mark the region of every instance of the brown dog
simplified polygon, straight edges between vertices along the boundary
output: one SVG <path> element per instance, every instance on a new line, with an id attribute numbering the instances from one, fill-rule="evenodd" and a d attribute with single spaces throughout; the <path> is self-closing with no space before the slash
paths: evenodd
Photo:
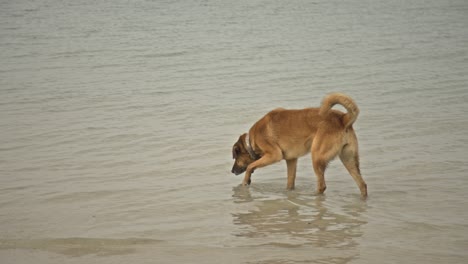
<path id="1" fill-rule="evenodd" d="M 346 95 L 338 93 L 333 93 L 325 97 L 320 108 L 309 108 L 297 110 L 276 109 L 268 113 L 253 125 L 249 132 L 242 134 L 234 145 L 232 151 L 235 162 L 231 172 L 237 175 L 246 172 L 242 185 L 249 185 L 251 181 L 251 175 L 255 169 L 263 167 L 282 160 L 286 160 L 288 174 L 287 189 L 294 189 L 296 172 L 297 159 L 311 151 L 313 166 L 317 179 L 317 193 L 322 194 L 326 188 L 324 173 L 329 162 L 338 156 L 359 187 L 362 197 L 367 197 L 367 186 L 360 174 L 358 151 L 358 141 L 352 126 L 360 112 L 354 101 Z M 336 104 L 341 104 L 348 112 L 346 113 L 330 109 Z"/>

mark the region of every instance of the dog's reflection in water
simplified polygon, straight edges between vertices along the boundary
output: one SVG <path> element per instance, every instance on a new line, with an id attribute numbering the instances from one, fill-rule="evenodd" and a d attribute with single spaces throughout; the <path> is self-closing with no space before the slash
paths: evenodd
<path id="1" fill-rule="evenodd" d="M 344 249 L 351 249 L 357 246 L 356 238 L 363 236 L 361 226 L 367 223 L 362 215 L 366 210 L 367 205 L 361 199 L 347 199 L 340 205 L 327 205 L 327 199 L 324 195 L 313 196 L 307 193 L 301 194 L 295 191 L 286 191 L 272 195 L 267 190 L 258 190 L 251 187 L 240 186 L 233 188 L 234 203 L 251 203 L 247 212 L 233 213 L 233 223 L 243 227 L 234 235 L 253 239 L 257 239 L 259 244 L 268 244 L 289 247 L 297 247 L 307 245 L 318 247 Z"/>

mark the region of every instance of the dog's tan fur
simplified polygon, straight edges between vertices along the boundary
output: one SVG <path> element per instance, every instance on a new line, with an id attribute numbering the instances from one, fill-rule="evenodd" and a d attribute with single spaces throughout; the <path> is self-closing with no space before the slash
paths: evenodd
<path id="1" fill-rule="evenodd" d="M 324 177 L 325 169 L 330 161 L 339 156 L 344 165 L 360 189 L 362 197 L 367 197 L 367 186 L 360 174 L 357 137 L 352 126 L 359 114 L 359 110 L 356 104 L 349 96 L 338 93 L 333 93 L 325 97 L 320 108 L 310 108 L 295 110 L 276 109 L 268 113 L 251 127 L 248 133 L 242 134 L 233 147 L 233 156 L 235 160 L 232 173 L 239 174 L 245 171 L 243 186 L 251 183 L 251 175 L 255 169 L 263 167 L 282 160 L 286 160 L 288 177 L 287 182 L 287 189 L 294 189 L 296 173 L 297 158 L 312 152 L 312 161 L 317 180 L 317 193 L 322 194 L 326 188 Z M 331 109 L 336 104 L 340 104 L 346 109 L 347 113 Z M 248 144 L 245 139 L 249 139 Z"/>

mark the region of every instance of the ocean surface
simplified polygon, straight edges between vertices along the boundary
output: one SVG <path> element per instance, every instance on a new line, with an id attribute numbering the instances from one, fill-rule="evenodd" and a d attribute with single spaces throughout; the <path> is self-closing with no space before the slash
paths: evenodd
<path id="1" fill-rule="evenodd" d="M 393 1 L 381 0 L 317 1 L 138 0 L 67 1 L 51 0 L 0 0 L 0 263 L 274 263 L 467 263 L 468 252 L 468 2 L 464 0 L 443 1 L 437 0 Z M 299 160 L 296 190 L 286 192 L 286 166 L 284 161 L 256 171 L 250 187 L 239 187 L 243 177 L 231 174 L 231 149 L 240 134 L 245 132 L 268 111 L 278 107 L 295 109 L 320 105 L 322 98 L 330 92 L 342 92 L 352 96 L 362 111 L 354 126 L 360 143 L 361 171 L 368 186 L 369 198 L 362 201 L 358 188 L 339 160 L 332 161 L 326 172 L 327 190 L 323 196 L 315 196 L 315 180 L 309 154 Z"/>

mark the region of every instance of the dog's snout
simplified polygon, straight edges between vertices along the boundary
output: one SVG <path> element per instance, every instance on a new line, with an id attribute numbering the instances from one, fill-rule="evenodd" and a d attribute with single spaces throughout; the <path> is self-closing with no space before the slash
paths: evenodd
<path id="1" fill-rule="evenodd" d="M 245 170 L 245 169 L 240 167 L 234 166 L 231 171 L 233 174 L 238 175 L 244 172 Z"/>

